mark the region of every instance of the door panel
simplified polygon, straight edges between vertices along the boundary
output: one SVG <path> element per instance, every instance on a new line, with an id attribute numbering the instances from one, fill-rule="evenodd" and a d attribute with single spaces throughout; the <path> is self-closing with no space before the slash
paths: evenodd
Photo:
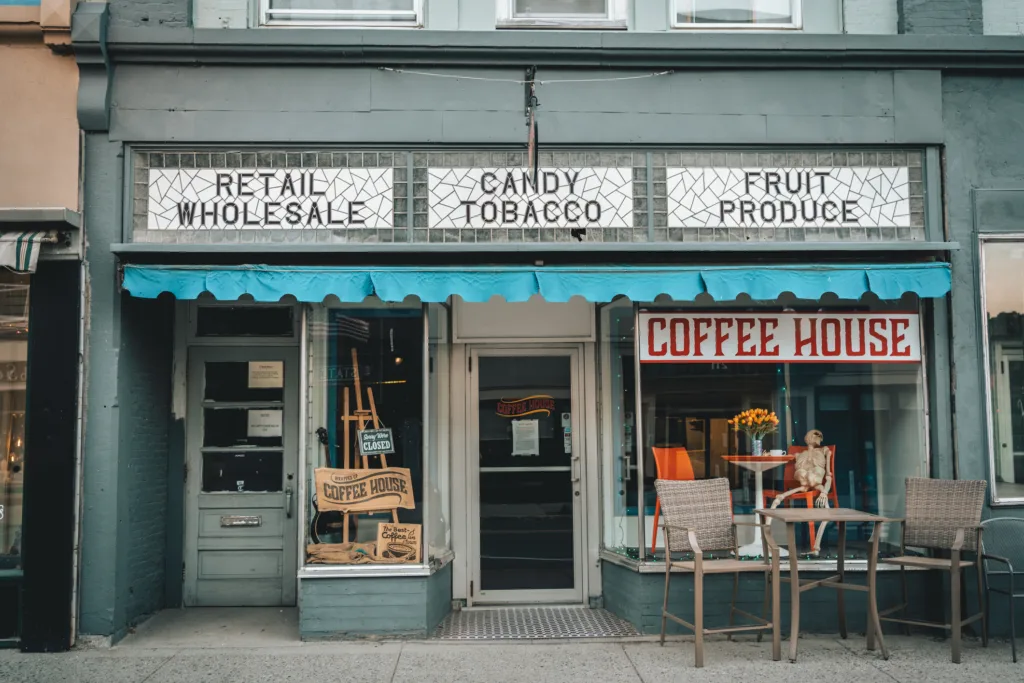
<path id="1" fill-rule="evenodd" d="M 474 515 L 473 602 L 500 603 L 582 600 L 582 466 L 577 435 L 581 433 L 577 394 L 579 352 L 575 349 L 538 351 L 481 349 L 472 351 L 476 372 L 471 373 L 472 428 L 476 457 L 471 459 Z"/>
<path id="2" fill-rule="evenodd" d="M 294 516 L 298 459 L 298 358 L 296 349 L 280 348 L 193 347 L 190 351 L 188 381 L 189 385 L 184 594 L 185 605 L 291 605 L 295 603 L 297 523 Z"/>

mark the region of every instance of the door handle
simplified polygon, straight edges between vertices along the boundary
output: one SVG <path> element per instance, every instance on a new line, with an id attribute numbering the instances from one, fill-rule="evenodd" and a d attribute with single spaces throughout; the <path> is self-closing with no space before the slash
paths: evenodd
<path id="1" fill-rule="evenodd" d="M 571 460 L 571 468 L 572 474 L 571 483 L 575 484 L 580 482 L 582 477 L 578 474 L 579 456 L 573 456 Z"/>
<path id="2" fill-rule="evenodd" d="M 286 517 L 291 518 L 293 514 L 292 510 L 293 508 L 293 493 L 290 486 L 285 488 L 285 497 Z"/>

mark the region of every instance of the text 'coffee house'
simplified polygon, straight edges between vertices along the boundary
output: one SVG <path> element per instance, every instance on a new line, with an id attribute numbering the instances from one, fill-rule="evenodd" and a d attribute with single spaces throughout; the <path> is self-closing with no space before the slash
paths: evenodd
<path id="1" fill-rule="evenodd" d="M 707 312 L 667 315 L 641 313 L 641 362 L 721 362 L 726 361 L 811 363 L 826 360 L 833 362 L 919 362 L 921 358 L 919 321 L 917 313 L 897 314 L 807 314 L 784 313 L 740 316 Z"/>
<path id="2" fill-rule="evenodd" d="M 727 150 L 543 151 L 538 169 L 525 168 L 525 154 L 496 150 L 324 150 L 306 151 L 133 152 L 131 250 L 148 252 L 124 264 L 123 289 L 138 299 L 177 298 L 174 368 L 188 368 L 174 404 L 186 406 L 189 445 L 186 502 L 184 604 L 299 604 L 304 637 L 361 632 L 360 613 L 390 629 L 376 610 L 387 601 L 410 633 L 431 633 L 451 605 L 600 604 L 626 619 L 659 613 L 657 578 L 667 557 L 657 479 L 727 480 L 732 515 L 748 520 L 768 502 L 759 492 L 791 490 L 786 458 L 808 447 L 807 434 L 820 432 L 835 456 L 831 504 L 898 517 L 905 478 L 929 475 L 929 403 L 937 391 L 924 372 L 942 337 L 934 322 L 950 286 L 949 266 L 927 240 L 937 234 L 926 211 L 923 151 Z M 810 562 L 835 562 L 840 546 L 837 527 L 816 538 L 801 526 L 792 549 Z M 734 422 L 745 410 L 769 415 L 775 430 L 753 439 Z M 852 522 L 844 539 L 846 556 L 866 561 L 871 538 Z M 762 551 L 751 528 L 741 527 L 742 561 L 757 561 Z M 778 465 L 740 466 L 762 451 L 775 451 Z M 621 598 L 651 602 L 634 609 Z"/>

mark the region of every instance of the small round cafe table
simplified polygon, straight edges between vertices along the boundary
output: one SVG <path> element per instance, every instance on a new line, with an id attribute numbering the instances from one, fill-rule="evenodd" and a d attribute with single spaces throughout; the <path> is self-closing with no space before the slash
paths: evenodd
<path id="1" fill-rule="evenodd" d="M 775 456 L 766 454 L 761 456 L 745 455 L 730 455 L 722 456 L 722 459 L 735 465 L 753 472 L 755 476 L 755 509 L 765 508 L 762 475 L 766 471 L 786 464 L 796 459 L 794 455 L 785 455 Z M 760 527 L 754 527 L 754 541 L 739 548 L 739 555 L 758 556 L 763 555 L 762 534 Z M 784 549 L 780 549 L 781 557 L 786 557 L 789 553 Z"/>

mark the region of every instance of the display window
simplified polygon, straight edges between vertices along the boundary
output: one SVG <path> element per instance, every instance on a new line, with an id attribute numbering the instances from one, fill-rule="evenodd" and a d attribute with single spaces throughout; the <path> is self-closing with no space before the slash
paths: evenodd
<path id="1" fill-rule="evenodd" d="M 606 549 L 641 561 L 664 558 L 663 535 L 657 531 L 656 479 L 728 478 L 735 515 L 751 515 L 757 507 L 824 505 L 850 508 L 895 517 L 902 512 L 905 477 L 928 476 L 928 452 L 922 334 L 918 299 L 909 295 L 900 301 L 820 302 L 789 300 L 761 303 L 696 303 L 686 306 L 637 305 L 635 323 L 627 306 L 609 307 L 602 316 L 605 399 L 614 436 L 609 461 L 611 485 L 606 492 Z M 798 552 L 814 559 L 835 559 L 837 528 L 812 529 L 808 526 L 797 533 Z M 871 529 L 850 524 L 847 531 L 847 556 L 865 558 Z M 742 557 L 760 557 L 761 541 L 751 533 L 739 539 Z M 796 473 L 799 469 L 817 470 L 821 477 L 809 488 Z"/>
<path id="2" fill-rule="evenodd" d="M 26 462 L 25 428 L 29 305 L 29 277 L 3 272 L 0 276 L 0 459 L 0 557 L 0 570 L 19 570 L 22 566 L 22 532 L 24 501 L 23 493 Z"/>
<path id="3" fill-rule="evenodd" d="M 445 436 L 435 427 L 447 394 L 447 378 L 440 382 L 438 372 L 447 362 L 447 349 L 443 344 L 447 319 L 443 307 L 404 306 L 367 302 L 359 305 L 314 307 L 309 313 L 310 379 L 310 406 L 305 489 L 310 492 L 307 511 L 306 562 L 313 565 L 375 565 L 420 564 L 442 554 L 448 544 L 446 498 L 442 499 L 440 454 Z"/>
<path id="4" fill-rule="evenodd" d="M 993 496 L 997 502 L 1024 503 L 1024 288 L 1020 275 L 1024 267 L 1024 237 L 1010 238 L 989 238 L 982 242 L 982 284 L 984 300 L 983 321 L 986 337 L 990 438 L 990 466 Z"/>

